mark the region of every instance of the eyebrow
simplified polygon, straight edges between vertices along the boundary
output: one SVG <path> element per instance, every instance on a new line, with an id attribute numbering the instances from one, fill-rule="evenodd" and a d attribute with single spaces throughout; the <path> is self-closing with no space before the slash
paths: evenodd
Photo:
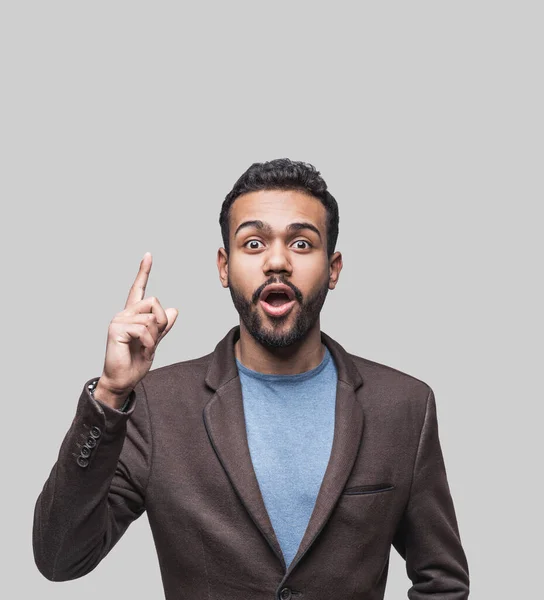
<path id="1" fill-rule="evenodd" d="M 272 228 L 269 224 L 259 220 L 250 220 L 242 223 L 238 226 L 234 234 L 234 238 L 243 228 L 249 228 L 251 227 L 262 231 L 267 234 L 272 234 Z M 293 232 L 307 229 L 316 233 L 321 242 L 321 236 L 320 232 L 316 226 L 307 222 L 296 222 L 294 223 L 290 223 L 286 228 L 286 232 Z"/>

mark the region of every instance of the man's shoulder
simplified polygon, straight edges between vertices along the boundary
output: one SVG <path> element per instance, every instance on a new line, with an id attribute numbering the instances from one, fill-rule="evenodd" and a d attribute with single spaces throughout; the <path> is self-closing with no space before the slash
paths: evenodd
<path id="1" fill-rule="evenodd" d="M 160 382 L 172 380 L 195 379 L 204 379 L 213 356 L 213 351 L 208 354 L 195 358 L 185 360 L 158 367 L 149 371 L 144 378 L 144 385 L 152 385 Z"/>
<path id="2" fill-rule="evenodd" d="M 371 360 L 365 357 L 349 353 L 348 355 L 356 367 L 363 380 L 363 388 L 384 393 L 399 393 L 403 396 L 417 397 L 426 400 L 431 391 L 430 385 L 425 381 L 419 378 L 414 375 L 401 370 L 390 365 Z"/>

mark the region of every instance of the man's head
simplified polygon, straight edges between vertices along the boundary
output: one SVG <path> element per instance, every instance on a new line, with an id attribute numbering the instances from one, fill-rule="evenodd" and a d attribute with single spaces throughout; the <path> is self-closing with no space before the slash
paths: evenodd
<path id="1" fill-rule="evenodd" d="M 320 312 L 329 289 L 335 288 L 342 265 L 341 253 L 334 251 L 338 234 L 338 207 L 335 199 L 327 190 L 327 185 L 312 165 L 287 159 L 279 159 L 263 163 L 254 163 L 238 180 L 223 202 L 220 218 L 224 247 L 218 250 L 217 264 L 222 285 L 228 287 L 242 323 L 252 336 L 263 345 L 274 347 L 286 347 L 302 340 L 318 322 Z M 271 284 L 283 284 L 285 294 L 275 294 L 267 297 L 265 288 Z"/>
<path id="2" fill-rule="evenodd" d="M 338 205 L 335 199 L 327 190 L 327 184 L 313 165 L 299 161 L 292 161 L 286 157 L 262 163 L 253 163 L 239 178 L 230 192 L 226 196 L 222 206 L 219 220 L 224 247 L 228 256 L 230 249 L 230 217 L 231 208 L 236 198 L 247 193 L 263 190 L 295 190 L 304 191 L 320 200 L 326 211 L 327 254 L 330 259 L 334 251 L 338 237 L 339 219 Z"/>

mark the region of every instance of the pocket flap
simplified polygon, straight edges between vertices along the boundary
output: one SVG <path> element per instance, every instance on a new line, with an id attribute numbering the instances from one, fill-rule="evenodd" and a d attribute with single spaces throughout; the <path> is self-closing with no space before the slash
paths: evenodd
<path id="1" fill-rule="evenodd" d="M 388 491 L 394 489 L 395 486 L 389 483 L 379 483 L 375 484 L 371 484 L 352 486 L 344 489 L 343 494 L 359 494 L 372 493 L 383 492 Z"/>

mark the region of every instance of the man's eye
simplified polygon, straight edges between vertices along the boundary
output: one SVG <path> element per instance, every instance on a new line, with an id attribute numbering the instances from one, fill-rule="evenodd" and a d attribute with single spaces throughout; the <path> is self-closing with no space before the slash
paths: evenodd
<path id="1" fill-rule="evenodd" d="M 313 246 L 307 241 L 305 240 L 298 240 L 294 243 L 297 244 L 301 244 L 299 243 L 306 244 L 307 244 L 308 248 Z M 298 248 L 301 249 L 306 249 L 304 248 Z"/>
<path id="2" fill-rule="evenodd" d="M 262 243 L 258 240 L 249 240 L 243 245 L 245 246 L 249 244 L 255 244 Z M 257 249 L 254 245 L 251 249 Z"/>

